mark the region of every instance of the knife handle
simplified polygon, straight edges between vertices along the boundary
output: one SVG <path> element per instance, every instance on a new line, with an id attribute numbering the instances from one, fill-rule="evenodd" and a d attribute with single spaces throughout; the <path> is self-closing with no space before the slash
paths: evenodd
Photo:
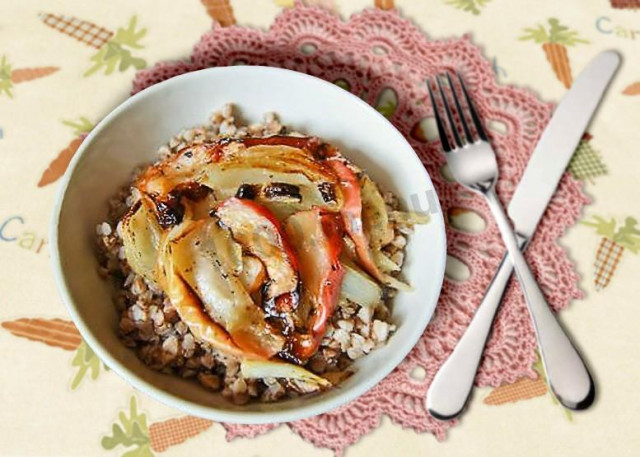
<path id="1" fill-rule="evenodd" d="M 511 259 L 515 266 L 516 274 L 521 284 L 536 333 L 540 353 L 549 386 L 555 396 L 562 405 L 573 410 L 580 410 L 588 408 L 593 402 L 595 398 L 595 389 L 592 377 L 582 357 L 550 308 L 543 293 L 537 284 L 534 276 L 526 266 L 526 262 L 520 251 L 516 250 Z"/>
<path id="2" fill-rule="evenodd" d="M 551 310 L 543 293 L 539 286 L 524 257 L 509 221 L 493 188 L 489 188 L 484 194 L 495 219 L 509 253 L 509 261 L 513 264 L 536 332 L 539 350 L 549 385 L 558 400 L 566 407 L 570 409 L 584 409 L 591 405 L 595 397 L 595 390 L 592 378 L 583 359 Z"/>
<path id="3" fill-rule="evenodd" d="M 509 255 L 505 254 L 469 326 L 456 346 L 453 352 L 437 373 L 428 391 L 426 405 L 430 414 L 438 420 L 450 420 L 461 414 L 469 399 L 475 377 L 494 318 L 514 268 Z M 567 408 L 576 410 L 585 409 L 591 405 L 595 397 L 595 387 L 591 376 L 582 358 L 542 297 L 542 300 L 532 300 L 527 302 L 537 336 L 540 351 L 550 387 L 557 398 Z M 518 238 L 519 249 L 524 249 L 527 243 L 526 239 Z"/>
<path id="4" fill-rule="evenodd" d="M 452 353 L 438 371 L 428 390 L 426 403 L 427 409 L 432 416 L 440 420 L 447 420 L 452 419 L 461 414 L 467 404 L 486 343 L 498 308 L 513 270 L 513 266 L 507 255 L 505 255 L 468 327 Z M 526 244 L 525 240 L 519 240 L 522 249 Z"/>

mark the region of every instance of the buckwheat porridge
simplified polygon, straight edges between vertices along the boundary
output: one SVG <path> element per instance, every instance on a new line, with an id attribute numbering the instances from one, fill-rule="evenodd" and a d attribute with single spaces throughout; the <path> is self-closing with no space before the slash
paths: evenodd
<path id="1" fill-rule="evenodd" d="M 110 201 L 108 218 L 96 227 L 101 274 L 114 283 L 121 338 L 149 367 L 170 375 L 196 379 L 201 385 L 239 405 L 252 401 L 268 402 L 332 389 L 352 373 L 351 363 L 386 343 L 395 330 L 390 311 L 396 291 L 410 288 L 400 277 L 406 244 L 415 224 L 427 223 L 426 215 L 400 211 L 396 196 L 378 187 L 366 173 L 342 156 L 337 148 L 317 138 L 288 130 L 273 113 L 266 115 L 263 124 L 245 125 L 238 121 L 231 105 L 225 105 L 207 124 L 182 131 L 159 149 L 157 161 L 134 171 L 131 183 L 118 191 Z"/>

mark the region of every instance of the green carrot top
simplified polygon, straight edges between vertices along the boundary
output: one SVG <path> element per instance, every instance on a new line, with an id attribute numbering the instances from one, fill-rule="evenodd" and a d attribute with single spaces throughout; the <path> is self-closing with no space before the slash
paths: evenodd
<path id="1" fill-rule="evenodd" d="M 445 3 L 453 6 L 458 9 L 469 12 L 475 15 L 480 15 L 482 8 L 491 0 L 447 0 Z"/>
<path id="2" fill-rule="evenodd" d="M 132 66 L 136 69 L 140 69 L 146 67 L 146 60 L 132 55 L 131 49 L 136 50 L 141 49 L 145 47 L 138 42 L 147 34 L 147 28 L 142 28 L 138 29 L 137 22 L 137 17 L 133 16 L 126 28 L 118 28 L 115 34 L 97 53 L 93 55 L 91 59 L 94 65 L 85 72 L 83 76 L 87 77 L 104 68 L 104 74 L 108 75 L 114 72 L 116 68 L 120 71 L 124 71 Z"/>
<path id="3" fill-rule="evenodd" d="M 130 20 L 127 28 L 118 28 L 114 37 L 109 41 L 135 49 L 141 49 L 144 47 L 138 43 L 147 33 L 147 29 L 145 28 L 137 29 L 137 16 L 133 16 Z"/>
<path id="4" fill-rule="evenodd" d="M 589 43 L 588 40 L 583 39 L 578 36 L 578 32 L 571 30 L 566 26 L 561 24 L 557 18 L 550 18 L 548 20 L 549 26 L 547 30 L 542 24 L 538 24 L 537 28 L 524 28 L 525 34 L 518 39 L 522 41 L 531 40 L 538 44 L 549 43 L 555 43 L 562 44 L 566 46 L 573 46 L 578 43 Z"/>
<path id="5" fill-rule="evenodd" d="M 63 124 L 70 127 L 74 129 L 74 134 L 77 135 L 86 134 L 93 129 L 94 125 L 90 120 L 83 116 L 81 116 L 78 121 L 62 120 Z"/>
<path id="6" fill-rule="evenodd" d="M 635 254 L 640 252 L 640 230 L 636 229 L 637 221 L 634 217 L 627 217 L 624 224 L 616 229 L 617 225 L 615 219 L 606 220 L 600 216 L 594 215 L 593 221 L 589 222 L 583 221 L 582 224 L 596 228 L 596 233 L 617 243 Z"/>
<path id="7" fill-rule="evenodd" d="M 0 94 L 1 96 L 4 92 L 8 97 L 12 98 L 13 95 L 12 90 L 13 84 L 11 80 L 11 73 L 12 71 L 10 63 L 9 64 L 7 60 L 6 55 L 3 55 L 0 64 Z"/>
<path id="8" fill-rule="evenodd" d="M 112 424 L 112 435 L 103 437 L 101 444 L 104 449 L 110 450 L 120 445 L 126 447 L 134 447 L 124 455 L 131 457 L 153 457 L 153 453 L 150 448 L 150 441 L 145 413 L 138 413 L 136 400 L 133 395 L 130 400 L 129 411 L 129 416 L 122 410 L 118 416 L 120 424 L 116 422 Z"/>
<path id="9" fill-rule="evenodd" d="M 6 56 L 7 55 L 3 55 L 1 60 L 0 63 L 0 79 L 6 79 L 11 77 L 11 67 L 10 63 L 8 63 Z"/>

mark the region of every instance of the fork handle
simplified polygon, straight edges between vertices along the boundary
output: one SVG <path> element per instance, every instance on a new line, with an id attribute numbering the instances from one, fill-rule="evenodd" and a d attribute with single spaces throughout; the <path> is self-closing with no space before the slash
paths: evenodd
<path id="1" fill-rule="evenodd" d="M 557 398 L 566 408 L 578 410 L 586 408 L 591 405 L 595 397 L 595 390 L 592 378 L 581 356 L 551 310 L 524 257 L 520 250 L 508 219 L 497 196 L 491 188 L 485 195 L 503 238 L 527 303 L 537 336 L 539 349 L 549 385 Z"/>
<path id="2" fill-rule="evenodd" d="M 513 271 L 513 266 L 506 253 L 481 302 L 464 334 L 455 347 L 452 353 L 438 371 L 428 390 L 427 399 L 427 409 L 432 416 L 440 420 L 448 420 L 456 417 L 462 413 L 469 399 L 473 386 L 474 381 L 495 316 Z M 520 243 L 521 249 L 525 246 L 526 240 L 522 239 Z"/>

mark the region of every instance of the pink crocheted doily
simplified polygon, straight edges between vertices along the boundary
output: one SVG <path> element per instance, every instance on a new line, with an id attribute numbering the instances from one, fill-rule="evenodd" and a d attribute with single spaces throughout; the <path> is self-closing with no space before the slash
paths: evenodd
<path id="1" fill-rule="evenodd" d="M 387 415 L 396 423 L 419 432 L 430 432 L 443 439 L 447 428 L 455 424 L 435 421 L 425 410 L 424 399 L 431 380 L 466 328 L 504 252 L 498 231 L 483 200 L 444 178 L 440 171 L 444 161 L 437 142 L 427 143 L 411 136 L 412 128 L 422 119 L 432 115 L 427 99 L 425 78 L 454 68 L 464 74 L 482 117 L 503 124 L 502 133 L 491 131 L 491 138 L 498 155 L 500 170 L 499 195 L 503 202 L 509 201 L 535 144 L 551 114 L 552 106 L 541 102 L 530 91 L 497 85 L 490 63 L 469 37 L 440 41 L 430 40 L 413 24 L 395 12 L 365 10 L 344 22 L 326 10 L 298 5 L 281 13 L 268 31 L 237 27 L 224 28 L 214 25 L 195 47 L 190 61 L 163 63 L 137 73 L 133 85 L 133 93 L 179 74 L 208 67 L 233 65 L 239 63 L 282 67 L 310 74 L 329 81 L 345 80 L 350 90 L 374 105 L 382 89 L 391 88 L 397 95 L 397 108 L 390 119 L 410 142 L 428 170 L 438 193 L 445 216 L 460 207 L 472 210 L 484 217 L 486 228 L 479 234 L 447 228 L 449 254 L 464 262 L 470 268 L 471 276 L 461 283 L 446 278 L 435 314 L 421 340 L 398 368 L 377 386 L 352 403 L 320 416 L 287 424 L 294 431 L 317 446 L 333 449 L 338 454 L 379 425 L 382 415 Z M 577 219 L 582 206 L 588 201 L 577 181 L 565 174 L 527 253 L 528 261 L 556 311 L 563 308 L 573 299 L 583 297 L 577 285 L 579 279 L 565 250 L 556 242 Z M 494 386 L 512 382 L 524 376 L 534 377 L 535 339 L 523 298 L 517 284 L 511 283 L 501 307 L 476 380 L 477 385 Z M 257 426 L 224 424 L 228 439 L 238 436 L 252 437 L 274 428 L 279 424 Z M 415 377 L 415 367 L 422 367 L 427 374 L 421 379 Z"/>

